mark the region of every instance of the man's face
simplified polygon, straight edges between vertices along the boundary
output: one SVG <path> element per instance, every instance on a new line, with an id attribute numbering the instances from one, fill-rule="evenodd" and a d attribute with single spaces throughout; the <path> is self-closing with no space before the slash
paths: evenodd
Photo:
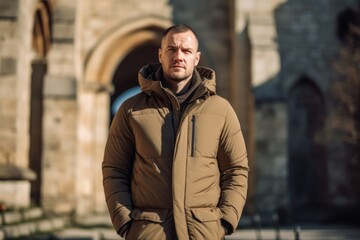
<path id="1" fill-rule="evenodd" d="M 175 81 L 179 82 L 185 80 L 189 80 L 192 76 L 195 67 L 198 63 L 200 59 L 200 52 L 197 51 L 198 47 L 198 43 L 196 37 L 191 31 L 181 33 L 177 33 L 169 32 L 163 41 L 158 53 L 159 61 L 162 66 L 164 75 L 166 80 Z"/>

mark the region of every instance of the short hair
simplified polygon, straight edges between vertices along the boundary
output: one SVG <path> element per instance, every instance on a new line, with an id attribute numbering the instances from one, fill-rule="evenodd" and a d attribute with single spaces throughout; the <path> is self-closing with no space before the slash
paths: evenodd
<path id="1" fill-rule="evenodd" d="M 182 33 L 186 32 L 191 31 L 194 35 L 199 46 L 198 34 L 189 26 L 184 24 L 177 24 L 175 25 L 174 25 L 165 30 L 163 34 L 161 44 L 162 44 L 164 40 L 168 34 L 168 33 L 172 32 L 177 33 Z"/>

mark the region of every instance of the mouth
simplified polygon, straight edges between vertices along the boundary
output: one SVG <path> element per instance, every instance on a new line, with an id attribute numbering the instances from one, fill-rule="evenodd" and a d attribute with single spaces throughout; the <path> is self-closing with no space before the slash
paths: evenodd
<path id="1" fill-rule="evenodd" d="M 182 65 L 172 65 L 169 67 L 174 68 L 181 68 L 185 69 L 186 68 Z"/>

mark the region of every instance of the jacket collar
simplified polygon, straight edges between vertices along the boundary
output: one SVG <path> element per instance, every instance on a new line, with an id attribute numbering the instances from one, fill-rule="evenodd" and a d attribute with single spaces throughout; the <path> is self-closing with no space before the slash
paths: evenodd
<path id="1" fill-rule="evenodd" d="M 149 64 L 145 66 L 139 71 L 138 78 L 139 83 L 142 91 L 150 94 L 153 92 L 161 93 L 163 89 L 161 83 L 162 73 L 162 69 L 160 63 L 152 63 L 154 64 Z M 195 76 L 199 76 L 203 85 L 208 91 L 210 95 L 216 94 L 216 88 L 215 73 L 213 69 L 202 67 L 196 67 L 195 72 L 196 70 Z"/>

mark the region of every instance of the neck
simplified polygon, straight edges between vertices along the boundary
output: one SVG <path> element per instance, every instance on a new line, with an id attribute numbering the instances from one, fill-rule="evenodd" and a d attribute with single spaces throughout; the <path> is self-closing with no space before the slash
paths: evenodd
<path id="1" fill-rule="evenodd" d="M 166 83 L 168 87 L 172 92 L 176 94 L 180 94 L 185 92 L 190 88 L 191 82 L 192 77 L 189 78 L 185 80 L 179 81 L 168 79 L 165 78 Z"/>

